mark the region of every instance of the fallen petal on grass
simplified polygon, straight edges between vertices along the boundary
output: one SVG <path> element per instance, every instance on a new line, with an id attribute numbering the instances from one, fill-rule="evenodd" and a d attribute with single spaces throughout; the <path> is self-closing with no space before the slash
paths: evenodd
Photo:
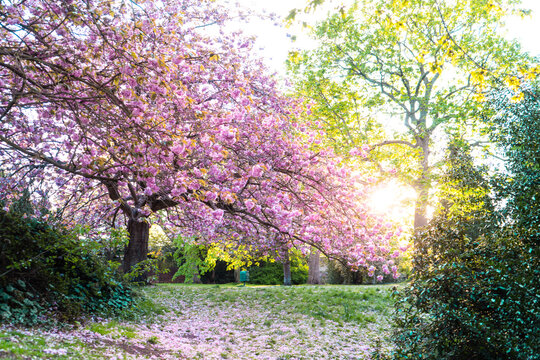
<path id="1" fill-rule="evenodd" d="M 5 326 L 0 329 L 0 357 L 8 355 L 12 358 L 23 359 L 28 357 L 66 359 L 77 357 L 87 359 L 309 359 L 369 359 L 372 352 L 378 347 L 388 351 L 391 346 L 387 338 L 390 332 L 389 318 L 392 304 L 389 286 L 306 286 L 284 287 L 277 286 L 257 287 L 182 285 L 165 284 L 144 288 L 145 296 L 167 311 L 160 314 L 150 314 L 136 322 L 131 321 L 107 320 L 89 323 L 85 327 L 60 330 L 39 328 L 20 330 Z"/>

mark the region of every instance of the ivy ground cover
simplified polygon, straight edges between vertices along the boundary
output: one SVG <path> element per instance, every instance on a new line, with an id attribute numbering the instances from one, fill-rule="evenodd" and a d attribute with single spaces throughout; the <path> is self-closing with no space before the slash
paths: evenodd
<path id="1" fill-rule="evenodd" d="M 62 329 L 15 329 L 4 326 L 0 331 L 0 358 L 27 359 L 70 359 L 74 358 L 91 359 L 369 359 L 374 349 L 390 347 L 387 337 L 390 331 L 389 319 L 392 303 L 389 286 L 309 286 L 287 287 L 276 286 L 176 285 L 151 286 L 142 290 L 146 297 L 152 300 L 152 311 L 132 321 L 97 319 L 81 325 Z"/>

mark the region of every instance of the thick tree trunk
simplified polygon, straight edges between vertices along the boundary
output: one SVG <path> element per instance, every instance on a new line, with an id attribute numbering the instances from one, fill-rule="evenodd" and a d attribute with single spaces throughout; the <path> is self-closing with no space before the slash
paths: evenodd
<path id="1" fill-rule="evenodd" d="M 124 273 L 128 273 L 137 264 L 147 259 L 149 234 L 149 224 L 144 221 L 138 221 L 131 219 L 128 222 L 129 242 L 124 254 L 123 265 Z M 146 282 L 147 278 L 147 272 L 142 273 L 133 280 L 136 282 Z"/>
<path id="2" fill-rule="evenodd" d="M 313 248 L 310 253 L 308 261 L 308 278 L 307 283 L 310 284 L 320 284 L 320 252 L 317 250 Z"/>
<path id="3" fill-rule="evenodd" d="M 283 253 L 282 257 L 282 261 L 284 274 L 284 286 L 290 286 L 292 285 L 291 274 L 290 260 L 289 255 L 289 251 L 287 250 Z"/>

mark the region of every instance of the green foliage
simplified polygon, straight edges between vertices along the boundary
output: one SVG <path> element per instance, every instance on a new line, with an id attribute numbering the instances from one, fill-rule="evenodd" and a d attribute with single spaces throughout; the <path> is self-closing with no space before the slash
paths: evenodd
<path id="1" fill-rule="evenodd" d="M 227 283 L 226 279 L 233 280 L 234 275 L 231 270 L 243 267 L 248 267 L 253 264 L 257 265 L 262 261 L 267 260 L 268 256 L 261 255 L 249 247 L 243 246 L 231 246 L 231 244 L 223 244 L 199 245 L 192 239 L 179 236 L 173 241 L 175 246 L 174 257 L 179 269 L 173 277 L 173 280 L 179 276 L 185 276 L 184 283 L 192 283 L 197 280 L 209 282 L 218 282 Z"/>
<path id="2" fill-rule="evenodd" d="M 22 192 L 19 198 L 18 198 L 10 204 L 9 209 L 10 212 L 17 213 L 23 215 L 27 215 L 29 216 L 34 214 L 34 208 L 31 201 L 31 192 L 25 188 Z"/>
<path id="3" fill-rule="evenodd" d="M 0 211 L 0 286 L 0 321 L 30 325 L 46 320 L 46 314 L 59 313 L 61 319 L 71 321 L 86 313 L 103 313 L 118 312 L 132 305 L 131 290 L 115 277 L 118 264 L 104 261 L 81 245 L 76 234 L 60 227 L 56 228 L 35 218 L 23 218 L 19 214 Z"/>
<path id="4" fill-rule="evenodd" d="M 44 308 L 39 301 L 39 300 L 33 292 L 28 290 L 25 282 L 21 280 L 17 280 L 16 286 L 8 285 L 4 287 L 0 287 L 0 321 L 8 321 L 15 324 L 23 323 L 27 323 L 30 325 L 37 323 L 39 314 L 43 312 Z"/>
<path id="5" fill-rule="evenodd" d="M 346 274 L 348 273 L 348 269 L 347 269 L 339 263 L 335 262 L 336 261 L 328 260 L 327 272 L 326 283 L 331 284 L 343 284 L 347 283 L 346 280 Z"/>
<path id="6" fill-rule="evenodd" d="M 178 236 L 173 242 L 177 249 L 174 254 L 174 257 L 178 265 L 178 269 L 176 273 L 173 277 L 173 280 L 179 276 L 185 276 L 184 283 L 192 283 L 201 275 L 212 269 L 216 264 L 206 261 L 207 250 L 205 246 L 195 244 L 193 240 L 188 238 L 183 238 L 182 236 Z"/>
<path id="7" fill-rule="evenodd" d="M 507 205 L 504 209 L 504 214 L 510 222 L 521 228 L 526 228 L 530 230 L 529 238 L 538 245 L 540 241 L 540 92 L 537 82 L 522 90 L 524 96 L 522 101 L 516 103 L 509 100 L 511 92 L 505 91 L 498 94 L 491 103 L 497 115 L 491 119 L 493 124 L 491 135 L 492 140 L 496 141 L 503 151 L 507 159 L 506 166 L 507 172 L 498 177 L 496 184 L 499 196 L 506 199 Z"/>
<path id="8" fill-rule="evenodd" d="M 129 235 L 126 228 L 108 228 L 97 231 L 87 226 L 76 225 L 73 230 L 77 235 L 81 244 L 85 249 L 86 252 L 91 253 L 107 260 L 114 261 L 119 261 L 122 257 L 129 240 Z M 93 233 L 91 237 L 89 235 L 92 231 Z"/>
<path id="9" fill-rule="evenodd" d="M 397 335 L 398 359 L 483 359 L 487 360 L 508 359 L 531 359 L 540 352 L 539 342 L 540 330 L 538 326 L 540 302 L 538 292 L 540 275 L 539 248 L 527 246 L 513 232 L 497 234 L 490 237 L 468 238 L 465 233 L 470 232 L 469 220 L 457 216 L 449 219 L 436 219 L 422 239 L 423 267 L 414 272 L 412 283 L 402 292 L 397 306 L 399 331 Z M 425 257 L 425 251 L 433 251 L 437 254 Z"/>
<path id="10" fill-rule="evenodd" d="M 174 255 L 178 249 L 171 243 L 163 246 L 160 248 L 149 253 L 156 258 L 157 262 L 156 266 L 157 268 L 157 281 L 160 282 L 166 277 L 160 275 L 163 274 L 169 274 L 166 276 L 167 280 L 172 280 L 172 278 L 175 274 L 177 269 L 177 262 Z"/>
<path id="11" fill-rule="evenodd" d="M 272 262 L 267 263 L 263 263 L 258 267 L 254 266 L 249 268 L 250 278 L 250 283 L 257 285 L 276 285 L 283 284 L 283 268 L 280 263 Z M 293 272 L 291 267 L 291 281 Z"/>
<path id="12" fill-rule="evenodd" d="M 500 31 L 506 15 L 516 8 L 516 1 L 506 0 L 496 2 L 483 0 L 442 1 L 434 0 L 358 0 L 351 5 L 341 7 L 313 28 L 312 35 L 319 44 L 314 50 L 290 53 L 288 66 L 296 85 L 297 92 L 314 103 L 311 111 L 319 132 L 322 127 L 323 144 L 333 146 L 336 152 L 346 155 L 358 153 L 354 166 L 365 172 L 369 171 L 376 175 L 395 169 L 400 180 L 413 186 L 417 192 L 415 227 L 425 225 L 431 185 L 438 175 L 433 159 L 438 149 L 432 145 L 443 130 L 467 127 L 470 132 L 478 132 L 480 115 L 487 112 L 484 93 L 505 81 L 519 84 L 525 73 L 536 74 L 536 62 L 521 51 L 518 43 L 505 40 Z M 361 145 L 364 151 L 349 151 Z"/>
<path id="13" fill-rule="evenodd" d="M 277 262 L 264 262 L 259 266 L 253 266 L 249 268 L 250 278 L 250 283 L 260 285 L 282 285 L 284 280 L 283 265 Z M 307 282 L 308 270 L 305 260 L 298 256 L 291 256 L 291 281 L 293 285 L 305 284 Z"/>
<path id="14" fill-rule="evenodd" d="M 158 258 L 149 258 L 139 262 L 135 265 L 131 267 L 129 272 L 124 273 L 122 277 L 125 282 L 144 284 L 147 282 L 139 280 L 143 278 L 147 278 L 145 274 L 153 273 L 156 277 L 160 272 Z"/>
<path id="15" fill-rule="evenodd" d="M 527 244 L 527 235 L 516 228 L 509 227 L 500 229 L 489 198 L 489 184 L 484 179 L 483 172 L 474 166 L 468 150 L 463 144 L 455 142 L 450 145 L 449 167 L 445 176 L 442 205 L 437 214 L 425 231 L 419 235 L 415 252 L 415 268 L 410 285 L 400 292 L 396 307 L 398 328 L 395 338 L 397 344 L 396 359 L 472 360 L 532 359 L 540 352 L 539 341 L 540 299 L 538 295 L 540 273 L 539 248 Z"/>
<path id="16" fill-rule="evenodd" d="M 329 260 L 328 263 L 327 273 L 327 277 L 326 282 L 329 284 L 361 284 L 366 283 L 373 282 L 374 278 L 369 278 L 367 272 L 364 268 L 360 268 L 358 271 L 354 271 L 335 260 Z"/>

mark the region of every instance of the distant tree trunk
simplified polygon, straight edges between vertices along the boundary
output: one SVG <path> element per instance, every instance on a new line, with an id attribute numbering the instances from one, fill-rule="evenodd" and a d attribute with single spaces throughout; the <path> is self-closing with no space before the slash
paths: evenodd
<path id="1" fill-rule="evenodd" d="M 416 234 L 420 230 L 427 225 L 428 221 L 427 220 L 427 201 L 426 199 L 428 195 L 428 189 L 423 186 L 418 186 L 417 191 L 418 195 L 415 206 L 414 225 L 414 230 Z"/>
<path id="2" fill-rule="evenodd" d="M 320 284 L 320 251 L 313 248 L 310 253 L 310 255 L 308 261 L 308 278 L 307 283 L 310 284 Z"/>
<path id="3" fill-rule="evenodd" d="M 285 250 L 282 255 L 282 260 L 284 276 L 284 281 L 283 285 L 287 286 L 291 286 L 292 285 L 291 274 L 290 260 L 289 255 L 289 251 Z"/>
<path id="4" fill-rule="evenodd" d="M 192 280 L 194 284 L 201 284 L 202 282 L 201 280 L 199 271 L 198 266 L 197 264 L 193 264 L 193 276 Z"/>
<path id="5" fill-rule="evenodd" d="M 419 144 L 422 150 L 422 154 L 419 163 L 421 170 L 420 176 L 414 183 L 414 187 L 416 191 L 416 197 L 414 221 L 414 232 L 416 233 L 428 224 L 427 214 L 427 209 L 430 185 L 430 175 L 431 173 L 429 165 L 429 160 L 430 150 L 429 148 L 430 134 L 426 134 L 423 138 L 418 136 L 417 140 L 417 144 Z"/>
<path id="6" fill-rule="evenodd" d="M 234 278 L 235 282 L 240 282 L 240 268 L 235 268 L 234 271 Z"/>
<path id="7" fill-rule="evenodd" d="M 129 242 L 124 254 L 123 265 L 124 274 L 130 272 L 133 266 L 147 259 L 149 234 L 149 224 L 145 221 L 140 221 L 129 219 L 127 225 L 129 236 Z M 132 280 L 136 282 L 146 282 L 148 274 L 144 272 Z"/>

